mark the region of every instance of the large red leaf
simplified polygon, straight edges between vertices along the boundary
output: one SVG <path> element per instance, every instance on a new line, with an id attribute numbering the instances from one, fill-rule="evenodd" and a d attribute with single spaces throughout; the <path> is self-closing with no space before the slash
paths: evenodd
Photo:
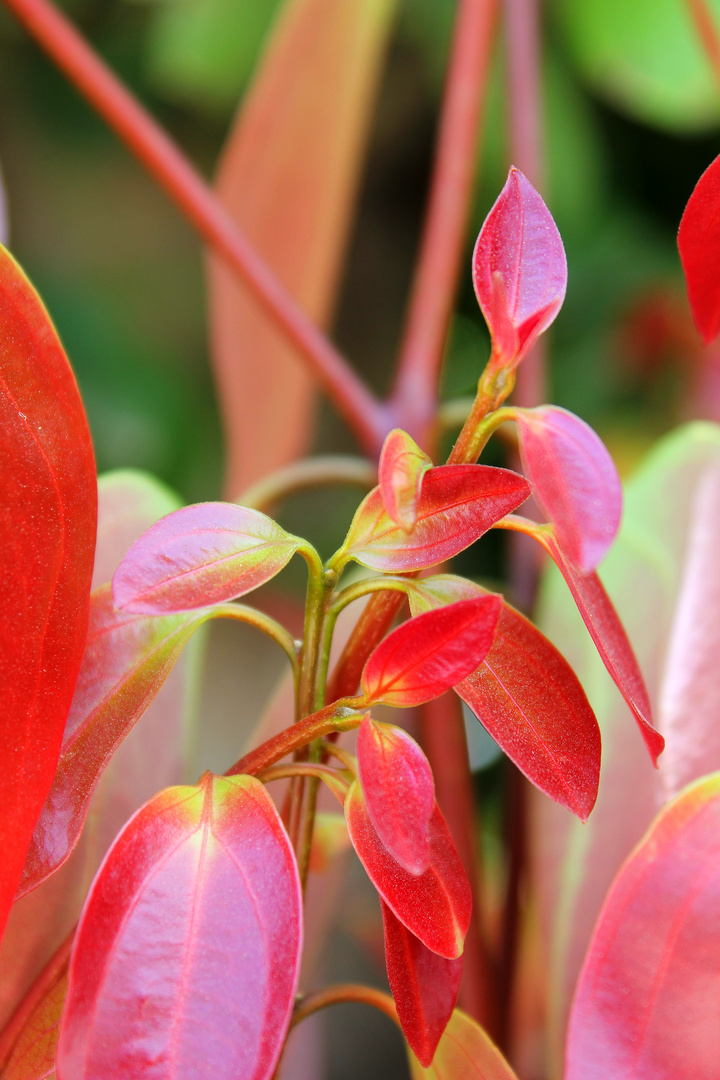
<path id="1" fill-rule="evenodd" d="M 400 429 L 394 429 L 388 434 L 383 445 L 378 466 L 378 478 L 384 506 L 389 517 L 406 532 L 411 532 L 417 520 L 418 505 L 424 475 L 432 466 L 432 461 L 417 445 L 407 433 Z"/>
<path id="2" fill-rule="evenodd" d="M 717 273 L 717 267 L 720 260 L 720 157 L 717 157 L 701 176 L 689 199 L 681 220 L 678 236 L 678 245 L 686 280 L 689 300 L 695 323 L 705 342 L 709 344 L 720 331 L 720 284 Z"/>
<path id="3" fill-rule="evenodd" d="M 57 1056 L 57 1080 L 105 1080 L 109 1077 L 179 1080 L 208 1075 L 221 1080 L 264 1080 L 273 1074 L 289 1023 L 298 979 L 302 942 L 302 904 L 300 883 L 291 846 L 273 804 L 261 783 L 250 777 L 217 778 L 206 774 L 199 786 L 172 788 L 160 793 L 131 819 L 110 851 L 91 889 L 76 935 Z"/>
<path id="4" fill-rule="evenodd" d="M 0 249 L 0 769 L 3 799 L 0 822 L 0 937 L 18 884 L 30 837 L 52 780 L 85 643 L 96 524 L 97 494 L 93 453 L 85 415 L 72 371 L 43 305 L 18 266 L 4 249 Z"/>
<path id="5" fill-rule="evenodd" d="M 391 519 L 384 508 L 381 489 L 376 487 L 359 506 L 343 546 L 334 558 L 340 566 L 351 559 L 379 571 L 400 572 L 428 568 L 454 556 L 471 544 L 506 514 L 519 506 L 531 494 L 526 479 L 508 470 L 470 464 L 435 467 L 424 475 L 415 528 L 409 535 Z"/>
<path id="6" fill-rule="evenodd" d="M 413 1056 L 408 1055 L 412 1080 L 517 1080 L 516 1076 L 501 1054 L 480 1026 L 467 1015 L 456 1009 L 440 1041 L 432 1065 L 424 1069 Z"/>
<path id="7" fill-rule="evenodd" d="M 428 831 L 431 864 L 422 875 L 413 875 L 395 861 L 381 842 L 370 820 L 359 783 L 354 781 L 346 797 L 345 812 L 352 843 L 363 865 L 381 897 L 399 920 L 430 950 L 451 960 L 461 955 L 471 915 L 472 897 L 468 880 L 442 815 L 435 805 Z"/>
<path id="8" fill-rule="evenodd" d="M 401 923 L 381 899 L 384 933 L 385 957 L 389 983 L 406 1040 L 421 1064 L 428 1067 L 431 1063 L 439 1041 L 448 1023 L 456 1003 L 462 974 L 463 957 L 448 959 L 431 951 Z"/>
<path id="9" fill-rule="evenodd" d="M 717 927 L 720 904 L 720 773 L 691 785 L 663 810 L 620 871 L 603 907 L 580 979 L 569 1019 L 565 1080 L 676 1080 L 680 1077 L 716 1080 L 720 1055 L 720 934 Z"/>

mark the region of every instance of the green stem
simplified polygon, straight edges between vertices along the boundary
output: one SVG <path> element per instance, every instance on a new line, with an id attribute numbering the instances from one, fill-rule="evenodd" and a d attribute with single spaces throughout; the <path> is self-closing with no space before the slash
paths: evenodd
<path id="1" fill-rule="evenodd" d="M 275 766 L 263 771 L 257 777 L 263 784 L 276 780 L 297 777 L 308 777 L 324 781 L 341 805 L 344 805 L 345 797 L 351 783 L 337 770 L 322 764 L 317 764 L 299 762 L 286 765 Z"/>
<path id="2" fill-rule="evenodd" d="M 471 410 L 448 459 L 449 464 L 471 463 L 476 461 L 493 430 L 509 416 L 504 416 L 493 427 L 494 415 L 506 411 L 499 408 L 513 389 L 515 378 L 514 372 L 507 366 L 500 364 L 493 353 L 479 381 L 477 394 Z M 485 426 L 486 421 L 490 427 L 488 432 Z"/>
<path id="3" fill-rule="evenodd" d="M 213 616 L 234 619 L 255 627 L 273 639 L 283 650 L 289 659 L 296 679 L 298 674 L 298 662 L 297 647 L 295 641 L 286 629 L 274 619 L 264 613 L 245 605 L 234 603 L 221 604 L 214 609 Z"/>
<path id="4" fill-rule="evenodd" d="M 350 456 L 330 455 L 304 459 L 293 463 L 260 480 L 245 491 L 235 500 L 238 504 L 265 511 L 288 496 L 307 489 L 330 484 L 344 484 L 370 489 L 377 483 L 377 469 L 365 459 Z"/>

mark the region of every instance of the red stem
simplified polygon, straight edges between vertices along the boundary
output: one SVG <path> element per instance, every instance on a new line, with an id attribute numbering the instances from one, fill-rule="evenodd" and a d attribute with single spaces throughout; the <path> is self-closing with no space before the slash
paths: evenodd
<path id="1" fill-rule="evenodd" d="M 345 716 L 336 702 L 299 721 L 251 751 L 226 771 L 227 776 L 242 774 L 255 775 L 268 769 L 284 757 L 306 746 L 315 739 L 358 727 L 362 719 L 362 714 L 352 712 L 348 709 Z"/>
<path id="2" fill-rule="evenodd" d="M 471 204 L 478 138 L 496 19 L 498 0 L 461 0 L 453 39 L 439 128 L 434 169 L 419 259 L 413 285 L 404 338 L 392 401 L 396 408 L 397 423 L 410 428 L 422 443 L 436 411 L 437 384 L 456 290 Z"/>
<path id="3" fill-rule="evenodd" d="M 696 29 L 700 40 L 717 81 L 720 85 L 720 36 L 712 13 L 706 0 L 687 0 L 687 7 Z"/>
<path id="4" fill-rule="evenodd" d="M 153 119 L 59 10 L 48 0 L 2 0 L 22 24 L 166 192 L 196 230 L 234 270 L 291 344 L 295 346 L 368 453 L 376 457 L 388 428 L 385 409 L 330 342 L 308 318 L 241 232 L 211 189 L 162 128 Z"/>

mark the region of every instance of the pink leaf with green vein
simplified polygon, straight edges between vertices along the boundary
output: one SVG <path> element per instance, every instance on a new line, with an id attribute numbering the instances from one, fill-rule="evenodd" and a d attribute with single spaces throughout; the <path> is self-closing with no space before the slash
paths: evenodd
<path id="1" fill-rule="evenodd" d="M 409 1054 L 409 1063 L 412 1080 L 517 1080 L 516 1075 L 487 1035 L 476 1021 L 457 1009 L 453 1013 L 438 1046 L 432 1065 L 424 1069 L 413 1056 Z"/>
<path id="2" fill-rule="evenodd" d="M 427 456 L 407 433 L 400 429 L 393 429 L 385 439 L 379 460 L 378 477 L 384 507 L 389 517 L 406 532 L 411 533 L 417 520 L 418 505 L 424 476 L 432 466 L 432 460 Z"/>

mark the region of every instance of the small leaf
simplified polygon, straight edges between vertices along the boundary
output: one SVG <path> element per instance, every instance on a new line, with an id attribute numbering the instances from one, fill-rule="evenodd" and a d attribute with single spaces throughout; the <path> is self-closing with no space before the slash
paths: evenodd
<path id="1" fill-rule="evenodd" d="M 645 837 L 621 869 L 607 897 L 579 981 L 571 1013 L 566 1052 L 566 1080 L 675 1080 L 679 1077 L 715 1080 L 720 1054 L 720 991 L 717 974 L 720 969 L 720 941 L 717 914 L 720 903 L 720 773 L 692 784 L 662 810 Z"/>
<path id="2" fill-rule="evenodd" d="M 708 167 L 697 182 L 684 211 L 678 233 L 678 245 L 687 287 L 690 305 L 695 323 L 706 344 L 712 342 L 720 331 L 720 284 L 717 273 L 717 266 L 720 259 L 720 155 Z"/>
<path id="3" fill-rule="evenodd" d="M 507 470 L 471 464 L 434 467 L 425 474 L 417 510 L 417 521 L 411 536 L 395 524 L 384 509 L 380 487 L 375 489 L 360 503 L 343 546 L 335 559 L 354 559 L 361 564 L 380 571 L 401 572 L 431 567 L 457 554 L 475 541 L 503 516 L 519 506 L 530 495 L 530 488 L 525 479 Z"/>
<path id="4" fill-rule="evenodd" d="M 432 466 L 432 460 L 427 456 L 407 433 L 400 429 L 393 429 L 385 439 L 379 459 L 378 476 L 384 507 L 389 517 L 407 533 L 412 532 L 417 519 L 418 505 L 424 476 Z"/>
<path id="5" fill-rule="evenodd" d="M 2 1080 L 44 1080 L 54 1073 L 56 1051 L 58 1039 L 60 1019 L 66 998 L 67 986 L 67 961 L 56 981 L 51 985 L 30 1015 L 13 1047 L 12 1052 L 2 1072 Z"/>
<path id="6" fill-rule="evenodd" d="M 491 645 L 503 599 L 491 593 L 416 616 L 398 627 L 381 642 L 368 659 L 362 674 L 362 686 L 368 704 L 381 702 L 397 707 L 411 707 L 431 700 L 459 682 L 482 662 Z"/>
<path id="7" fill-rule="evenodd" d="M 217 1080 L 265 1080 L 273 1075 L 291 1018 L 302 950 L 302 901 L 300 884 L 292 848 L 274 806 L 262 784 L 247 775 L 222 778 L 206 775 L 198 786 L 166 789 L 142 808 L 121 832 L 93 884 L 77 932 L 70 967 L 67 1002 L 62 1021 L 57 1057 L 57 1080 L 136 1080 L 211 1076 Z"/>
<path id="8" fill-rule="evenodd" d="M 421 875 L 412 875 L 395 861 L 381 842 L 369 817 L 360 785 L 357 781 L 352 784 L 345 801 L 345 813 L 352 843 L 373 884 L 394 915 L 430 950 L 451 960 L 462 954 L 464 939 L 470 923 L 472 898 L 468 879 L 442 816 L 436 805 L 430 820 L 428 834 L 430 861 L 428 869 Z"/>
<path id="9" fill-rule="evenodd" d="M 516 1076 L 501 1054 L 480 1026 L 471 1018 L 456 1008 L 440 1040 L 432 1065 L 428 1068 L 422 1068 L 412 1054 L 408 1055 L 412 1080 L 517 1080 Z"/>
<path id="10" fill-rule="evenodd" d="M 553 525 L 559 542 L 566 554 L 582 573 L 594 570 L 606 554 L 618 531 L 622 510 L 622 487 L 611 456 L 595 432 L 582 420 L 566 410 L 551 405 L 534 409 L 517 411 L 521 453 L 526 472 L 534 488 L 535 497 Z"/>
<path id="11" fill-rule="evenodd" d="M 224 503 L 206 503 L 185 507 L 168 515 L 149 528 L 132 546 L 113 577 L 113 597 L 117 609 L 146 614 L 166 614 L 191 610 L 234 599 L 258 587 L 276 575 L 289 561 L 302 542 L 299 538 L 290 535 L 264 514 L 248 508 Z"/>
<path id="12" fill-rule="evenodd" d="M 428 828 L 434 805 L 434 784 L 429 762 L 416 742 L 401 728 L 375 721 L 367 714 L 358 730 L 357 745 L 358 771 L 368 814 L 381 842 L 402 867 L 416 875 L 424 872 L 429 864 Z"/>
<path id="13" fill-rule="evenodd" d="M 538 193 L 519 170 L 512 166 L 505 185 L 484 223 L 477 240 L 472 261 L 473 281 L 477 298 L 490 330 L 495 355 L 502 364 L 516 365 L 531 348 L 537 338 L 554 320 L 564 300 L 567 281 L 567 265 L 562 241 L 549 210 Z"/>
<path id="14" fill-rule="evenodd" d="M 389 983 L 406 1040 L 421 1064 L 428 1067 L 432 1061 L 439 1041 L 451 1017 L 457 998 L 462 974 L 463 958 L 447 959 L 431 951 L 416 937 L 408 931 L 381 899 L 384 933 L 385 955 Z"/>

